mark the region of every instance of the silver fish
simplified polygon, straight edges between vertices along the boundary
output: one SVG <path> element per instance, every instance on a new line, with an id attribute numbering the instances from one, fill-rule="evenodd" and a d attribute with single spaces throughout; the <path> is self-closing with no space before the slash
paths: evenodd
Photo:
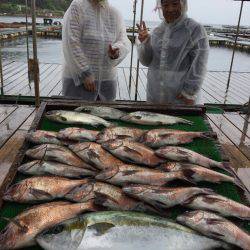
<path id="1" fill-rule="evenodd" d="M 37 240 L 40 246 L 46 250 L 102 250 L 150 250 L 154 249 L 163 250 L 204 250 L 222 248 L 230 249 L 228 245 L 222 242 L 207 238 L 198 234 L 194 231 L 175 223 L 161 217 L 150 216 L 142 213 L 128 212 L 109 212 L 90 213 L 76 219 L 68 221 L 49 230 L 38 236 Z"/>
<path id="2" fill-rule="evenodd" d="M 57 135 L 58 138 L 64 140 L 70 140 L 79 142 L 88 141 L 96 141 L 96 138 L 99 133 L 99 131 L 89 130 L 82 128 L 75 128 L 71 127 L 59 131 Z"/>
<path id="3" fill-rule="evenodd" d="M 4 201 L 9 201 L 21 203 L 34 203 L 40 201 L 49 201 L 53 200 L 57 198 L 62 198 L 75 187 L 86 183 L 86 180 L 72 180 L 60 177 L 31 177 L 33 178 L 28 178 L 13 185 L 8 188 L 3 197 Z"/>
<path id="4" fill-rule="evenodd" d="M 170 188 L 153 186 L 139 185 L 131 185 L 123 187 L 123 191 L 127 194 L 135 198 L 139 199 L 148 203 L 151 204 L 157 208 L 168 208 L 173 207 L 177 205 L 181 205 L 186 203 L 191 198 L 200 194 L 212 194 L 213 190 L 201 188 L 191 187 L 184 188 L 180 187 L 176 188 Z"/>
<path id="5" fill-rule="evenodd" d="M 126 112 L 121 111 L 117 109 L 111 107 L 99 106 L 82 106 L 75 109 L 76 112 L 82 112 L 90 114 L 96 116 L 106 119 L 111 120 L 119 120 L 121 117 L 126 115 Z"/>
<path id="6" fill-rule="evenodd" d="M 166 146 L 156 150 L 156 155 L 157 155 L 164 158 L 169 160 L 183 162 L 190 163 L 202 166 L 208 168 L 219 168 L 228 171 L 229 173 L 233 173 L 233 170 L 230 164 L 216 161 L 208 158 L 200 154 L 188 149 L 182 147 Z"/>
<path id="7" fill-rule="evenodd" d="M 231 222 L 215 214 L 199 210 L 195 211 L 187 212 L 177 217 L 177 221 L 207 236 L 222 240 L 223 241 L 237 246 L 245 250 L 250 249 L 250 235 L 248 234 Z"/>
<path id="8" fill-rule="evenodd" d="M 201 196 L 194 197 L 190 199 L 186 205 L 188 207 L 192 209 L 205 210 L 209 210 L 220 214 L 224 216 L 231 217 L 236 217 L 245 220 L 250 220 L 250 209 L 249 207 L 222 196 L 218 195 L 199 195 Z"/>
<path id="9" fill-rule="evenodd" d="M 105 129 L 97 135 L 97 142 L 99 143 L 103 143 L 110 140 L 117 139 L 124 139 L 129 140 L 127 139 L 134 141 L 138 141 L 145 131 L 137 128 L 123 127 L 111 127 Z"/>
<path id="10" fill-rule="evenodd" d="M 191 143 L 196 138 L 210 138 L 215 137 L 215 134 L 210 132 L 189 132 L 177 130 L 167 129 L 154 129 L 144 133 L 140 140 L 140 142 L 150 147 L 154 148 L 158 148 L 163 146 L 172 145 L 177 145 Z"/>
<path id="11" fill-rule="evenodd" d="M 89 176 L 94 176 L 97 174 L 96 171 L 88 169 L 77 167 L 72 166 L 60 163 L 47 161 L 37 160 L 35 161 L 29 162 L 22 165 L 18 168 L 18 171 L 24 174 L 37 176 L 52 175 L 71 178 L 81 178 Z"/>
<path id="12" fill-rule="evenodd" d="M 95 167 L 100 170 L 106 169 L 110 167 L 120 165 L 124 163 L 118 159 L 108 152 L 102 148 L 102 146 L 96 143 L 91 142 L 87 142 L 85 143 L 80 143 L 73 145 L 69 146 L 72 151 L 76 154 L 82 159 Z"/>
<path id="13" fill-rule="evenodd" d="M 26 138 L 29 142 L 31 142 L 35 144 L 47 144 L 45 143 L 52 144 L 61 145 L 65 145 L 65 143 L 61 141 L 57 138 L 58 133 L 57 132 L 47 131 L 39 130 L 35 130 L 37 131 L 34 131 L 27 133 Z"/>
<path id="14" fill-rule="evenodd" d="M 77 112 L 69 111 L 57 110 L 53 110 L 55 111 L 50 111 L 46 113 L 46 118 L 50 119 L 49 120 L 65 124 L 73 124 L 84 125 L 88 125 L 92 126 L 97 127 L 101 125 L 107 127 L 111 126 L 112 124 L 99 117 L 88 114 L 81 113 Z"/>
<path id="15" fill-rule="evenodd" d="M 83 203 L 79 203 L 73 204 L 69 202 L 52 202 L 41 205 L 33 207 L 28 210 L 26 210 L 14 218 L 9 220 L 10 222 L 5 229 L 1 232 L 0 237 L 0 249 L 2 250 L 17 249 L 22 248 L 27 249 L 27 247 L 32 246 L 36 244 L 35 239 L 36 236 L 45 230 L 58 224 L 70 219 L 74 218 L 80 214 L 87 211 L 96 211 L 97 209 L 92 202 Z"/>
<path id="16" fill-rule="evenodd" d="M 154 151 L 146 146 L 140 143 L 129 141 L 131 140 L 111 140 L 102 144 L 102 147 L 120 159 L 129 163 L 133 163 L 138 164 L 154 167 L 164 162 L 163 158 L 158 158 L 160 157 L 156 156 Z"/>
<path id="17" fill-rule="evenodd" d="M 193 122 L 177 117 L 167 115 L 163 114 L 159 114 L 150 112 L 146 112 L 138 111 L 139 112 L 134 112 L 122 117 L 121 120 L 124 121 L 131 123 L 143 125 L 171 125 L 181 123 L 186 124 L 193 125 Z"/>
<path id="18" fill-rule="evenodd" d="M 70 150 L 68 148 L 56 145 L 50 144 L 42 144 L 44 145 L 37 146 L 33 148 L 26 151 L 26 155 L 29 157 L 33 159 L 49 161 L 53 161 L 58 162 L 72 166 L 93 170 L 93 167 L 86 163 Z"/>

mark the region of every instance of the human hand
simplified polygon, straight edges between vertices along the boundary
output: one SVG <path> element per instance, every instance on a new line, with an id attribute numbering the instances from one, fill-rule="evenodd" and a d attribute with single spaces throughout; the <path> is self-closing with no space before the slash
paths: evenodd
<path id="1" fill-rule="evenodd" d="M 110 43 L 109 48 L 108 54 L 110 58 L 114 60 L 114 59 L 118 59 L 119 57 L 120 52 L 119 48 L 112 48 L 112 46 Z"/>
<path id="2" fill-rule="evenodd" d="M 90 92 L 95 92 L 96 90 L 96 86 L 94 77 L 92 75 L 87 77 L 86 77 L 83 82 L 83 84 L 86 90 Z"/>
<path id="3" fill-rule="evenodd" d="M 194 105 L 195 103 L 196 102 L 192 99 L 189 99 L 184 96 L 181 94 L 177 96 L 178 101 L 179 100 L 181 100 L 187 105 Z"/>
<path id="4" fill-rule="evenodd" d="M 149 36 L 148 30 L 144 21 L 143 21 L 141 25 L 137 24 L 138 31 L 139 35 L 138 38 L 141 43 L 145 41 Z"/>

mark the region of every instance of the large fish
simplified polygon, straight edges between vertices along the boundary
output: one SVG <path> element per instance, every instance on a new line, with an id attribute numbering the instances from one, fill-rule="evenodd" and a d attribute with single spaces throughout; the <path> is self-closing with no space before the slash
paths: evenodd
<path id="1" fill-rule="evenodd" d="M 111 120 L 119 120 L 121 117 L 126 115 L 126 112 L 121 111 L 117 109 L 111 107 L 99 106 L 81 106 L 77 108 L 76 107 L 75 111 L 80 112 L 87 113 L 96 116 L 106 119 Z"/>
<path id="2" fill-rule="evenodd" d="M 192 228 L 197 231 L 207 236 L 212 237 L 237 246 L 245 250 L 250 250 L 250 235 L 248 234 L 231 222 L 215 214 L 208 212 L 197 210 L 198 211 L 187 212 L 177 217 L 177 221 Z"/>
<path id="3" fill-rule="evenodd" d="M 186 205 L 188 207 L 194 209 L 215 211 L 213 212 L 219 213 L 224 216 L 231 217 L 236 217 L 245 220 L 250 220 L 250 209 L 249 207 L 222 196 L 218 195 L 199 195 L 201 196 L 194 197 L 189 200 Z"/>
<path id="4" fill-rule="evenodd" d="M 160 187 L 155 186 L 137 185 L 131 185 L 123 187 L 123 191 L 127 194 L 133 197 L 149 203 L 158 208 L 168 208 L 184 204 L 188 201 L 193 197 L 202 194 L 212 194 L 213 192 L 212 190 L 208 189 L 192 187 L 183 188 L 183 187 L 174 188 Z"/>
<path id="5" fill-rule="evenodd" d="M 72 151 L 76 154 L 82 159 L 95 167 L 100 170 L 107 169 L 107 168 L 123 164 L 123 162 L 118 159 L 108 152 L 102 148 L 102 146 L 96 143 L 91 142 L 87 142 L 85 143 L 81 143 L 69 146 Z"/>
<path id="6" fill-rule="evenodd" d="M 143 125 L 170 125 L 177 124 L 179 123 L 192 125 L 193 123 L 194 122 L 177 117 L 161 114 L 154 113 L 150 112 L 138 111 L 139 112 L 134 112 L 122 117 L 121 120 L 124 121 L 131 123 Z"/>
<path id="7" fill-rule="evenodd" d="M 97 142 L 99 143 L 103 143 L 110 140 L 117 139 L 128 139 L 134 141 L 138 141 L 145 131 L 137 128 L 123 127 L 111 127 L 105 129 L 97 135 Z"/>
<path id="8" fill-rule="evenodd" d="M 191 143 L 196 138 L 208 138 L 215 137 L 215 134 L 210 132 L 189 132 L 177 130 L 167 129 L 153 129 L 155 130 L 150 130 L 143 134 L 143 135 L 140 140 L 140 142 L 150 147 L 154 148 L 158 148 L 163 146 L 172 145 L 177 145 Z"/>
<path id="9" fill-rule="evenodd" d="M 50 203 L 32 207 L 28 210 L 26 210 L 14 218 L 9 220 L 10 222 L 5 229 L 1 232 L 0 237 L 0 249 L 3 250 L 25 248 L 31 246 L 36 245 L 35 238 L 38 234 L 47 229 L 65 221 L 71 219 L 84 212 L 89 211 L 96 211 L 96 207 L 92 204 L 94 202 L 80 203 L 73 204 L 69 202 L 52 202 Z"/>
<path id="10" fill-rule="evenodd" d="M 77 186 L 84 184 L 87 181 L 83 179 L 81 180 L 72 180 L 60 177 L 31 177 L 33 178 L 28 178 L 9 187 L 4 194 L 3 198 L 5 201 L 9 201 L 21 203 L 34 203 L 40 201 L 49 201 L 53 200 L 57 198 L 64 198 L 67 193 Z"/>
<path id="11" fill-rule="evenodd" d="M 79 142 L 86 141 L 96 141 L 96 138 L 99 133 L 99 131 L 89 130 L 83 128 L 71 127 L 59 131 L 57 135 L 58 138 L 64 140 L 70 140 Z"/>
<path id="12" fill-rule="evenodd" d="M 188 149 L 182 147 L 166 146 L 156 150 L 156 155 L 157 155 L 166 159 L 174 161 L 190 163 L 195 164 L 206 167 L 207 168 L 219 168 L 228 171 L 229 173 L 233 173 L 234 172 L 230 165 L 227 163 L 218 162 L 214 160 L 208 158 L 200 154 Z"/>
<path id="13" fill-rule="evenodd" d="M 65 145 L 65 143 L 57 138 L 58 133 L 57 132 L 47 131 L 40 130 L 36 130 L 36 131 L 29 132 L 26 136 L 26 139 L 31 142 L 35 144 L 52 144 L 61 145 Z"/>
<path id="14" fill-rule="evenodd" d="M 68 221 L 49 230 L 38 236 L 37 240 L 40 246 L 46 250 L 101 250 L 150 250 L 154 249 L 161 250 L 203 250 L 224 248 L 230 249 L 228 245 L 222 242 L 207 238 L 198 234 L 194 231 L 175 223 L 161 217 L 157 217 L 135 212 L 119 212 L 105 211 L 107 212 L 90 213 L 75 219 Z"/>
<path id="15" fill-rule="evenodd" d="M 99 117 L 88 114 L 81 113 L 77 112 L 69 111 L 57 110 L 53 110 L 55 111 L 50 111 L 46 113 L 46 116 L 49 120 L 65 124 L 69 124 L 88 125 L 95 127 L 102 126 L 108 127 L 112 124 Z"/>
<path id="16" fill-rule="evenodd" d="M 49 161 L 53 161 L 58 162 L 72 166 L 89 169 L 91 170 L 94 168 L 90 166 L 90 165 L 86 163 L 70 150 L 68 148 L 56 145 L 50 144 L 42 144 L 44 145 L 37 146 L 33 148 L 26 151 L 26 155 L 31 158 L 33 159 Z"/>
<path id="17" fill-rule="evenodd" d="M 111 140 L 102 144 L 102 147 L 120 159 L 126 162 L 149 166 L 150 167 L 154 167 L 164 162 L 164 160 L 155 155 L 155 152 L 151 149 L 144 145 L 140 143 L 129 141 L 131 140 Z"/>
<path id="18" fill-rule="evenodd" d="M 132 211 L 149 212 L 156 212 L 156 210 L 150 206 L 143 203 L 127 196 L 122 192 L 122 189 L 112 185 L 100 182 L 90 180 L 82 185 L 76 187 L 67 194 L 66 193 L 65 198 L 71 201 L 76 202 L 85 202 L 95 198 L 95 203 L 98 202 L 98 204 L 108 208 L 111 210 Z"/>
<path id="19" fill-rule="evenodd" d="M 160 166 L 159 169 L 163 171 L 170 172 L 177 172 L 182 171 L 184 177 L 191 182 L 195 183 L 205 181 L 213 183 L 218 183 L 225 182 L 234 183 L 238 185 L 238 181 L 237 181 L 232 177 L 207 168 L 202 167 L 198 165 L 190 164 L 177 163 L 173 162 L 174 163 L 170 162 L 169 163 L 165 163 Z"/>
<path id="20" fill-rule="evenodd" d="M 89 176 L 94 176 L 96 175 L 96 171 L 84 168 L 76 167 L 60 163 L 48 161 L 36 160 L 35 161 L 29 162 L 22 165 L 18 168 L 18 171 L 24 174 L 38 176 L 49 175 L 53 175 L 71 178 L 81 178 Z"/>
<path id="21" fill-rule="evenodd" d="M 115 166 L 105 169 L 101 172 L 95 176 L 96 179 L 108 182 L 115 185 L 122 186 L 128 184 L 143 184 L 148 185 L 163 186 L 174 180 L 186 180 L 183 175 L 182 171 L 172 172 L 169 173 L 153 169 L 145 168 L 134 165 L 130 165 L 122 164 L 124 165 Z"/>

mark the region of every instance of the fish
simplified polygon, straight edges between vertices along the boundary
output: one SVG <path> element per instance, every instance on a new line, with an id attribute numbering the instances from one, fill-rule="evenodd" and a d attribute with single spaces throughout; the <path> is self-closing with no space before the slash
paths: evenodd
<path id="1" fill-rule="evenodd" d="M 108 152 L 102 148 L 102 146 L 96 143 L 92 142 L 87 142 L 83 143 L 79 143 L 74 145 L 71 145 L 68 147 L 84 161 L 90 164 L 96 168 L 96 169 L 101 170 L 106 169 L 112 166 L 116 166 L 124 163 L 118 159 Z"/>
<path id="2" fill-rule="evenodd" d="M 193 122 L 188 120 L 177 117 L 167 115 L 163 114 L 159 114 L 151 112 L 139 111 L 135 112 L 133 112 L 120 118 L 122 119 L 120 120 L 127 122 L 135 124 L 146 125 L 158 126 L 161 125 L 167 125 L 180 124 L 178 123 L 184 124 L 193 125 Z"/>
<path id="3" fill-rule="evenodd" d="M 86 163 L 74 153 L 70 150 L 68 148 L 56 145 L 50 144 L 42 144 L 44 145 L 37 146 L 30 149 L 25 152 L 26 156 L 33 159 L 49 161 L 53 161 L 69 165 L 71 166 L 93 170 L 93 167 Z"/>
<path id="4" fill-rule="evenodd" d="M 23 180 L 9 187 L 3 195 L 3 200 L 20 203 L 33 203 L 41 201 L 49 201 L 53 200 L 57 198 L 62 198 L 75 187 L 86 183 L 86 179 L 76 180 L 72 180 L 60 177 L 32 177 Z"/>
<path id="5" fill-rule="evenodd" d="M 146 168 L 134 165 L 122 164 L 124 165 L 114 166 L 103 170 L 95 176 L 96 180 L 104 181 L 118 186 L 123 186 L 129 184 L 139 184 L 161 186 L 165 186 L 170 182 L 174 180 L 186 180 L 181 171 L 177 172 L 171 172 L 169 173 L 153 169 Z"/>
<path id="6" fill-rule="evenodd" d="M 111 107 L 99 106 L 89 106 L 85 105 L 87 106 L 81 106 L 75 109 L 76 112 L 81 112 L 90 114 L 96 116 L 106 119 L 111 120 L 118 120 L 122 117 L 126 115 L 127 113 L 123 111 Z"/>
<path id="7" fill-rule="evenodd" d="M 89 125 L 95 127 L 101 126 L 110 127 L 112 124 L 103 119 L 99 117 L 88 114 L 81 113 L 72 111 L 54 110 L 55 111 L 48 111 L 46 114 L 46 118 L 52 121 L 61 123 L 65 124 L 69 124 L 85 125 Z"/>
<path id="8" fill-rule="evenodd" d="M 92 170 L 84 168 L 76 167 L 60 163 L 49 161 L 35 160 L 21 165 L 18 169 L 19 172 L 28 175 L 39 176 L 48 175 L 52 175 L 71 178 L 81 178 L 90 176 L 94 176 L 98 173 L 94 170 Z"/>
<path id="9" fill-rule="evenodd" d="M 134 142 L 127 140 L 112 140 L 102 143 L 102 147 L 120 159 L 126 162 L 131 163 L 142 165 L 145 165 L 151 167 L 155 167 L 159 165 L 164 162 L 164 159 L 157 156 L 156 156 L 154 151 L 148 147 L 140 143 Z"/>
<path id="10" fill-rule="evenodd" d="M 177 217 L 178 222 L 187 226 L 197 231 L 206 236 L 221 240 L 228 243 L 238 246 L 242 249 L 246 250 L 250 249 L 250 235 L 228 220 L 222 217 L 212 213 L 200 210 L 195 211 L 187 212 Z"/>
<path id="11" fill-rule="evenodd" d="M 102 250 L 150 250 L 154 249 L 161 250 L 200 250 L 217 249 L 221 248 L 226 249 L 231 249 L 229 245 L 225 243 L 199 235 L 194 231 L 188 228 L 164 218 L 141 213 L 131 212 L 106 211 L 102 212 L 89 213 L 72 220 L 67 221 L 44 232 L 37 237 L 38 244 L 45 250 Z"/>
<path id="12" fill-rule="evenodd" d="M 83 128 L 71 127 L 59 131 L 57 135 L 58 138 L 62 140 L 70 140 L 79 142 L 90 141 L 96 141 L 97 136 L 99 133 L 99 131 L 89 130 Z"/>
<path id="13" fill-rule="evenodd" d="M 188 149 L 182 147 L 166 146 L 155 151 L 158 156 L 166 159 L 169 160 L 181 162 L 190 163 L 202 166 L 208 168 L 219 168 L 224 170 L 231 174 L 235 173 L 229 163 L 218 162 L 209 158 L 206 157 L 198 153 Z"/>
<path id="14" fill-rule="evenodd" d="M 106 128 L 98 134 L 97 139 L 97 143 L 101 144 L 107 141 L 115 139 L 124 139 L 134 141 L 138 141 L 145 132 L 145 130 L 140 129 L 136 128 L 124 127 L 109 127 L 111 128 Z"/>
<path id="15" fill-rule="evenodd" d="M 26 134 L 26 140 L 35 144 L 52 144 L 61 145 L 65 145 L 65 143 L 57 138 L 57 132 L 47 131 L 39 130 L 35 130 L 37 131 L 32 131 Z"/>
<path id="16" fill-rule="evenodd" d="M 145 132 L 141 137 L 139 142 L 140 142 L 152 148 L 159 148 L 163 146 L 172 145 L 177 145 L 191 143 L 196 138 L 212 138 L 216 137 L 216 133 L 206 132 L 189 132 L 177 130 L 169 129 L 155 129 Z"/>
<path id="17" fill-rule="evenodd" d="M 154 208 L 139 201 L 127 196 L 123 193 L 121 188 L 116 187 L 116 186 L 105 183 L 92 180 L 88 180 L 85 184 L 78 186 L 74 188 L 68 193 L 65 196 L 66 199 L 75 202 L 86 202 L 90 200 L 94 199 L 95 203 L 102 206 L 102 207 L 106 207 L 111 210 L 130 211 L 151 212 L 158 213 Z"/>
<path id="18" fill-rule="evenodd" d="M 200 195 L 196 197 L 191 198 L 186 204 L 187 207 L 192 209 L 199 210 L 212 211 L 221 214 L 222 216 L 229 217 L 235 217 L 239 218 L 243 220 L 250 220 L 250 207 L 247 206 L 222 196 L 213 194 L 214 195 Z"/>
<path id="19" fill-rule="evenodd" d="M 164 208 L 162 209 L 173 207 L 177 205 L 183 205 L 193 197 L 202 194 L 214 194 L 213 190 L 209 189 L 193 187 L 185 187 L 187 188 L 181 187 L 175 188 L 161 187 L 145 185 L 129 185 L 123 187 L 123 191 L 127 194 L 133 197 L 146 202 L 152 205 L 157 208 Z"/>
<path id="20" fill-rule="evenodd" d="M 233 183 L 241 187 L 241 186 L 236 179 L 232 177 L 207 168 L 201 167 L 202 166 L 192 164 L 174 163 L 168 162 L 170 163 L 165 163 L 160 166 L 159 169 L 163 171 L 170 172 L 177 172 L 181 171 L 187 180 L 194 183 L 206 181 L 211 183 L 215 183 L 220 184 L 218 183 L 226 182 Z"/>
<path id="21" fill-rule="evenodd" d="M 0 234 L 0 249 L 3 250 L 25 248 L 32 246 L 36 244 L 35 237 L 39 234 L 51 227 L 68 220 L 73 218 L 85 212 L 90 211 L 95 211 L 99 208 L 97 208 L 92 201 L 85 203 L 77 203 L 73 204 L 69 202 L 53 202 L 31 207 L 30 209 L 26 210 L 14 218 L 9 219 L 9 223 L 6 227 Z"/>

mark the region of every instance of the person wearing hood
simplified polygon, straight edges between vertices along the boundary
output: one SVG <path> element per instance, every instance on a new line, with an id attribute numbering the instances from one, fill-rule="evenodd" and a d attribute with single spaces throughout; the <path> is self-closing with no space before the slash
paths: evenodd
<path id="1" fill-rule="evenodd" d="M 63 43 L 64 64 L 63 69 L 63 87 L 62 94 L 67 97 L 74 98 L 79 98 L 83 100 L 90 101 L 102 100 L 103 101 L 112 101 L 116 98 L 117 78 L 116 66 L 127 56 L 131 45 L 126 33 L 126 28 L 120 13 L 105 0 L 73 0 L 64 17 L 62 37 Z"/>
<path id="2" fill-rule="evenodd" d="M 158 0 L 161 16 L 163 21 L 158 27 L 154 29 L 151 35 L 148 32 L 145 22 L 138 26 L 139 34 L 139 40 L 137 45 L 139 60 L 143 65 L 148 67 L 147 84 L 147 101 L 154 103 L 165 103 L 191 105 L 201 103 L 201 96 L 200 94 L 202 85 L 206 72 L 209 49 L 209 41 L 204 27 L 192 19 L 187 17 L 187 0 Z"/>

